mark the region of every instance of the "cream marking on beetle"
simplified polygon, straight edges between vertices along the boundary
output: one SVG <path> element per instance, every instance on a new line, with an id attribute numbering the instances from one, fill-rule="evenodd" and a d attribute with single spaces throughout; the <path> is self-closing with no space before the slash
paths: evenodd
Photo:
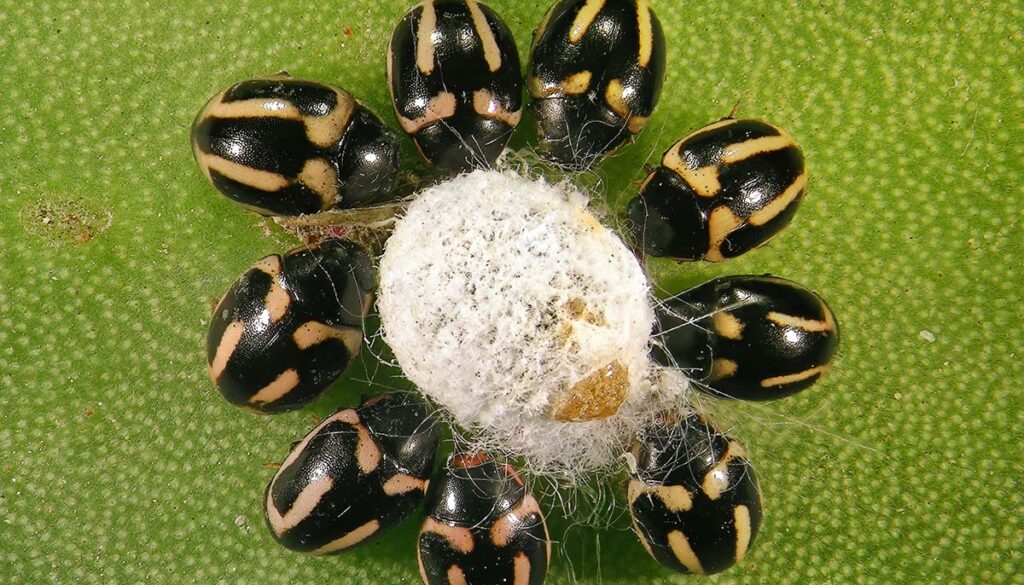
<path id="1" fill-rule="evenodd" d="M 426 0 L 421 4 L 422 9 L 416 35 L 417 39 L 417 66 L 422 74 L 428 76 L 432 74 L 434 67 L 435 48 L 433 42 L 432 35 L 436 28 L 436 13 L 433 0 Z"/>
<path id="2" fill-rule="evenodd" d="M 653 44 L 654 38 L 651 12 L 646 0 L 638 0 L 637 5 L 638 21 L 639 43 L 639 51 L 638 64 L 642 67 L 647 68 L 653 53 Z"/>
<path id="3" fill-rule="evenodd" d="M 627 122 L 627 128 L 632 134 L 636 134 L 643 130 L 649 121 L 649 117 L 632 115 Z"/>
<path id="4" fill-rule="evenodd" d="M 691 510 L 693 506 L 692 494 L 684 487 L 680 485 L 662 485 L 650 486 L 639 480 L 633 479 L 628 486 L 628 499 L 630 503 L 645 495 L 652 495 L 662 502 L 668 511 L 675 513 L 683 512 Z"/>
<path id="5" fill-rule="evenodd" d="M 705 260 L 712 262 L 717 262 L 725 260 L 721 248 L 725 241 L 732 232 L 745 224 L 744 220 L 734 214 L 730 208 L 724 204 L 713 209 L 708 220 L 709 248 L 705 255 Z"/>
<path id="6" fill-rule="evenodd" d="M 305 115 L 290 101 L 280 98 L 257 98 L 239 101 L 217 103 L 206 112 L 208 116 L 223 119 L 267 118 L 276 118 L 303 122 L 307 138 L 315 145 L 322 148 L 327 148 L 339 142 L 355 108 L 355 101 L 348 93 L 332 88 L 337 98 L 337 104 L 327 114 L 320 116 Z"/>
<path id="7" fill-rule="evenodd" d="M 730 486 L 730 476 L 728 466 L 732 460 L 747 457 L 746 449 L 739 442 L 731 441 L 728 445 L 727 450 L 716 464 L 705 476 L 702 483 L 702 489 L 712 502 L 718 500 L 721 496 Z"/>
<path id="8" fill-rule="evenodd" d="M 506 110 L 501 104 L 499 100 L 487 89 L 475 90 L 473 100 L 474 110 L 483 117 L 503 122 L 513 128 L 517 126 L 521 119 L 522 114 L 522 110 L 510 111 Z"/>
<path id="9" fill-rule="evenodd" d="M 361 329 L 354 327 L 335 327 L 315 321 L 308 321 L 299 327 L 293 335 L 293 339 L 299 349 L 304 350 L 330 339 L 335 339 L 341 341 L 349 352 L 351 357 L 355 356 L 360 350 L 363 339 L 363 334 Z"/>
<path id="10" fill-rule="evenodd" d="M 740 162 L 757 155 L 780 150 L 791 147 L 797 147 L 792 138 L 783 133 L 782 135 L 763 137 L 732 144 L 724 149 L 720 158 L 721 162 L 727 164 Z"/>
<path id="11" fill-rule="evenodd" d="M 334 206 L 338 201 L 339 196 L 338 175 L 334 168 L 326 161 L 320 158 L 310 158 L 305 164 L 298 177 L 298 181 L 315 192 L 321 201 L 321 210 L 326 210 Z"/>
<path id="12" fill-rule="evenodd" d="M 208 178 L 212 180 L 211 173 L 216 172 L 233 181 L 244 184 L 259 190 L 271 192 L 282 189 L 290 185 L 291 181 L 286 177 L 277 173 L 257 169 L 231 161 L 216 155 L 204 154 L 199 162 Z"/>
<path id="13" fill-rule="evenodd" d="M 356 454 L 357 464 L 364 475 L 368 475 L 378 468 L 382 459 L 382 454 L 376 443 L 371 437 L 367 428 L 361 422 L 354 425 L 358 435 L 356 450 Z"/>
<path id="14" fill-rule="evenodd" d="M 761 226 L 772 220 L 787 208 L 806 190 L 808 182 L 808 178 L 806 173 L 801 173 L 782 194 L 773 200 L 766 206 L 753 213 L 749 217 L 749 223 L 755 226 Z"/>
<path id="15" fill-rule="evenodd" d="M 333 487 L 333 479 L 329 476 L 323 476 L 305 486 L 284 515 L 282 515 L 274 503 L 272 494 L 273 489 L 268 490 L 266 504 L 267 518 L 275 534 L 280 536 L 300 523 L 310 515 L 316 508 L 325 494 Z"/>
<path id="16" fill-rule="evenodd" d="M 561 90 L 560 94 L 569 95 L 579 95 L 584 93 L 589 89 L 592 79 L 592 72 L 588 70 L 584 70 L 570 75 L 561 81 L 555 88 Z"/>
<path id="17" fill-rule="evenodd" d="M 271 323 L 276 323 L 287 314 L 291 301 L 289 293 L 280 285 L 280 275 L 272 275 L 272 280 L 264 301 L 266 306 L 266 310 Z"/>
<path id="18" fill-rule="evenodd" d="M 717 334 L 725 338 L 733 340 L 741 340 L 745 324 L 734 315 L 726 311 L 720 311 L 713 314 L 713 326 Z"/>
<path id="19" fill-rule="evenodd" d="M 219 379 L 226 367 L 231 356 L 237 347 L 244 332 L 244 323 L 240 321 L 232 321 L 225 329 L 218 343 L 214 358 L 209 365 L 209 373 L 212 380 L 216 383 Z"/>
<path id="20" fill-rule="evenodd" d="M 529 559 L 524 552 L 520 551 L 514 555 L 513 580 L 513 585 L 529 585 L 530 574 L 531 570 L 531 564 Z"/>
<path id="21" fill-rule="evenodd" d="M 502 547 L 508 546 L 516 534 L 517 530 L 525 526 L 529 518 L 533 515 L 537 515 L 543 524 L 543 519 L 539 505 L 531 495 L 527 494 L 518 506 L 496 521 L 490 530 L 490 537 L 495 546 Z"/>
<path id="22" fill-rule="evenodd" d="M 430 100 L 424 113 L 416 119 L 410 119 L 399 115 L 399 123 L 408 134 L 415 134 L 423 128 L 434 123 L 448 118 L 454 115 L 456 111 L 457 103 L 455 95 L 449 92 L 443 92 Z"/>
<path id="23" fill-rule="evenodd" d="M 481 41 L 485 59 L 491 72 L 495 72 L 500 69 L 502 62 L 501 52 L 496 40 L 494 33 L 483 12 L 479 6 L 477 0 L 466 0 L 467 6 L 471 14 L 474 26 Z"/>
<path id="24" fill-rule="evenodd" d="M 380 528 L 380 522 L 377 520 L 371 520 L 343 536 L 311 552 L 311 554 L 316 555 L 328 554 L 349 548 L 364 541 L 368 538 L 376 533 Z"/>
<path id="25" fill-rule="evenodd" d="M 809 319 L 795 316 L 773 311 L 768 313 L 766 319 L 781 326 L 798 328 L 807 332 L 815 333 L 835 331 L 835 324 L 834 317 L 831 312 L 823 306 L 824 319 L 820 320 Z"/>
<path id="26" fill-rule="evenodd" d="M 441 537 L 454 549 L 463 554 L 469 554 L 474 550 L 475 544 L 472 533 L 469 528 L 452 526 L 441 523 L 428 516 L 424 521 L 420 531 L 421 535 L 428 532 L 435 534 Z"/>
<path id="27" fill-rule="evenodd" d="M 541 99 L 558 95 L 561 90 L 558 83 L 549 83 L 542 80 L 538 76 L 530 75 L 527 80 L 527 86 L 530 96 L 536 99 Z"/>
<path id="28" fill-rule="evenodd" d="M 322 421 L 301 440 L 292 450 L 280 466 L 271 483 L 272 487 L 282 472 L 295 462 L 300 455 L 306 448 L 311 440 L 322 430 L 329 425 L 335 422 L 345 422 L 349 415 L 355 416 L 355 411 L 350 409 L 333 414 Z M 357 416 L 355 421 L 359 422 Z"/>
<path id="29" fill-rule="evenodd" d="M 275 254 L 266 257 L 253 264 L 252 269 L 261 271 L 272 277 L 278 276 L 283 268 L 283 262 L 280 256 Z"/>
<path id="30" fill-rule="evenodd" d="M 621 118 L 625 120 L 629 117 L 631 110 L 629 104 L 625 101 L 624 88 L 620 79 L 612 79 L 608 84 L 605 94 L 605 100 L 608 106 Z"/>
<path id="31" fill-rule="evenodd" d="M 669 545 L 676 559 L 693 574 L 704 575 L 704 570 L 702 564 L 693 550 L 686 536 L 681 531 L 675 530 L 668 534 Z"/>
<path id="32" fill-rule="evenodd" d="M 717 381 L 734 375 L 738 370 L 738 363 L 733 360 L 722 358 L 717 358 L 713 360 L 712 369 L 709 379 L 711 381 Z"/>
<path id="33" fill-rule="evenodd" d="M 260 390 L 249 399 L 249 402 L 253 404 L 266 404 L 274 402 L 278 400 L 293 390 L 299 384 L 300 378 L 298 372 L 294 369 L 288 369 L 283 372 L 271 383 Z"/>
<path id="34" fill-rule="evenodd" d="M 387 480 L 383 486 L 383 490 L 387 496 L 394 496 L 406 494 L 417 490 L 422 492 L 426 490 L 426 481 L 409 475 L 401 474 L 396 474 Z"/>
<path id="35" fill-rule="evenodd" d="M 605 4 L 605 0 L 587 0 L 585 4 L 577 14 L 571 27 L 569 33 L 569 40 L 571 44 L 578 44 L 593 23 Z"/>
<path id="36" fill-rule="evenodd" d="M 449 585 L 468 585 L 464 572 L 458 565 L 453 564 L 448 569 L 446 575 Z"/>
<path id="37" fill-rule="evenodd" d="M 806 380 L 816 376 L 823 375 L 829 368 L 831 364 L 824 365 L 812 368 L 793 374 L 774 377 L 765 379 L 761 381 L 760 385 L 765 388 L 775 386 L 779 386 Z"/>
<path id="38" fill-rule="evenodd" d="M 237 101 L 225 102 L 219 101 L 204 112 L 206 117 L 222 119 L 274 118 L 302 121 L 303 114 L 288 100 L 281 98 L 254 98 Z M 220 94 L 221 101 L 224 94 Z"/>
<path id="39" fill-rule="evenodd" d="M 734 524 L 736 535 L 736 547 L 735 556 L 736 562 L 743 560 L 749 548 L 752 536 L 752 530 L 750 512 L 748 507 L 744 505 L 738 505 L 734 510 Z"/>
<path id="40" fill-rule="evenodd" d="M 692 168 L 681 158 L 679 146 L 674 146 L 665 153 L 662 164 L 681 178 L 701 197 L 713 197 L 721 191 L 722 187 L 720 180 L 718 166 L 711 166 Z"/>
<path id="41" fill-rule="evenodd" d="M 350 121 L 356 105 L 354 98 L 346 92 L 335 89 L 334 92 L 337 97 L 337 105 L 325 116 L 305 116 L 304 121 L 307 138 L 315 145 L 321 148 L 329 148 L 339 143 Z"/>

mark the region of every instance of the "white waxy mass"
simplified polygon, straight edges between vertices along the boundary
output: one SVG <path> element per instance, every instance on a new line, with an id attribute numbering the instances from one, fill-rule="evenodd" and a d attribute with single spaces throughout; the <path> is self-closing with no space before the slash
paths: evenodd
<path id="1" fill-rule="evenodd" d="M 651 390 L 648 348 L 654 318 L 646 276 L 636 259 L 619 238 L 588 211 L 586 197 L 571 188 L 492 171 L 475 171 L 422 191 L 397 224 L 381 261 L 378 305 L 386 338 L 406 376 L 427 395 L 442 405 L 467 432 L 473 448 L 525 457 L 532 472 L 581 474 L 611 465 L 621 454 L 630 434 L 669 397 Z"/>

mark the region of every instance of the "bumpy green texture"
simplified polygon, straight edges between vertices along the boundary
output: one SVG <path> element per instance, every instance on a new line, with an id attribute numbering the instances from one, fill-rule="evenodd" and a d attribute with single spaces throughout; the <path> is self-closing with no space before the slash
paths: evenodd
<path id="1" fill-rule="evenodd" d="M 383 387 L 400 383 L 364 355 L 365 368 L 309 409 L 275 417 L 258 417 L 231 407 L 219 397 L 205 374 L 204 337 L 211 304 L 255 258 L 291 246 L 288 235 L 213 192 L 197 170 L 188 148 L 188 125 L 208 96 L 236 80 L 283 70 L 349 88 L 396 128 L 384 81 L 385 46 L 391 28 L 409 4 L 395 0 L 186 2 L 182 0 L 86 2 L 0 0 L 0 71 L 4 80 L 0 140 L 0 574 L 3 583 L 416 583 L 415 520 L 350 555 L 321 559 L 298 556 L 275 545 L 262 525 L 260 498 L 272 469 L 317 416 L 358 400 L 368 377 Z M 718 267 L 650 263 L 656 281 L 670 294 L 717 274 L 772 272 L 807 285 L 826 296 L 841 321 L 844 339 L 836 368 L 822 383 L 804 395 L 774 404 L 706 405 L 750 445 L 764 491 L 766 519 L 756 545 L 743 564 L 708 583 L 1022 583 L 1022 370 L 1021 217 L 1024 150 L 1024 6 L 1019 2 L 654 1 L 670 42 L 668 75 L 660 107 L 640 141 L 600 167 L 601 188 L 617 211 L 631 195 L 642 166 L 690 130 L 726 115 L 738 101 L 741 116 L 765 118 L 788 130 L 804 147 L 812 177 L 810 193 L 792 225 L 769 245 Z M 610 530 L 576 527 L 558 536 L 569 544 L 553 561 L 550 583 L 698 583 L 671 575 L 649 561 L 621 515 Z M 548 1 L 490 0 L 515 33 L 523 54 Z M 525 126 L 516 143 L 531 143 Z"/>

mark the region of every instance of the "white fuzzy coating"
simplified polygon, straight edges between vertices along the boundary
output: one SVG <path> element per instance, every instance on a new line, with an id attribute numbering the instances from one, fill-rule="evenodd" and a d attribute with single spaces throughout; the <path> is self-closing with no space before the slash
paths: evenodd
<path id="1" fill-rule="evenodd" d="M 445 408 L 466 433 L 468 447 L 523 458 L 535 473 L 566 473 L 576 476 L 609 466 L 619 458 L 638 425 L 645 423 L 657 408 L 676 397 L 652 389 L 648 352 L 654 316 L 648 282 L 638 261 L 617 236 L 588 212 L 586 196 L 571 188 L 493 171 L 473 171 L 422 191 L 397 223 L 381 261 L 378 306 L 385 337 L 404 373 L 422 392 Z M 616 415 L 590 422 L 561 422 L 551 418 L 551 400 L 560 393 L 615 361 L 627 369 L 628 395 Z"/>

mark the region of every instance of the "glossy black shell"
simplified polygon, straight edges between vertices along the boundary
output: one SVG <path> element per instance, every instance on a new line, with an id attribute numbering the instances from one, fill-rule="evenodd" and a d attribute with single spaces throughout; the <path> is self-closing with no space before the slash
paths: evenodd
<path id="1" fill-rule="evenodd" d="M 365 205 L 386 195 L 395 184 L 400 161 L 397 135 L 383 125 L 380 119 L 345 91 L 329 85 L 282 76 L 242 81 L 214 96 L 206 105 L 193 123 L 191 137 L 194 157 L 211 184 L 231 200 L 263 215 L 296 215 Z"/>
<path id="2" fill-rule="evenodd" d="M 658 315 L 660 334 L 652 354 L 663 365 L 680 365 L 691 379 L 701 382 L 694 386 L 715 396 L 749 400 L 768 400 L 782 398 L 806 389 L 823 376 L 832 363 L 839 340 L 839 327 L 831 310 L 820 296 L 795 283 L 776 277 L 740 275 L 715 279 L 665 302 Z"/>
<path id="3" fill-rule="evenodd" d="M 600 157 L 623 144 L 644 128 L 658 101 L 665 70 L 665 41 L 660 22 L 645 0 L 562 0 L 550 9 L 535 34 L 527 83 L 533 101 L 530 107 L 537 122 L 540 152 L 549 160 L 570 169 L 583 169 L 595 163 Z"/>
<path id="4" fill-rule="evenodd" d="M 233 284 L 214 311 L 208 332 L 207 353 L 210 375 L 223 395 L 229 402 L 257 412 L 272 413 L 296 409 L 312 401 L 342 374 L 361 347 L 363 336 L 362 320 L 372 301 L 376 281 L 370 260 L 357 244 L 332 238 L 317 246 L 298 248 L 283 256 L 271 255 L 259 261 Z"/>
<path id="5" fill-rule="evenodd" d="M 267 487 L 264 498 L 266 523 L 274 539 L 291 550 L 316 554 L 330 554 L 344 551 L 363 543 L 409 515 L 422 500 L 435 459 L 440 430 L 420 402 L 406 395 L 388 394 L 370 399 L 358 409 L 342 409 L 321 422 L 294 447 Z"/>
<path id="6" fill-rule="evenodd" d="M 456 172 L 490 166 L 503 151 L 522 115 L 522 86 L 520 62 L 514 39 L 506 25 L 492 9 L 474 0 L 426 0 L 413 7 L 396 26 L 390 42 L 388 58 L 388 81 L 398 119 L 403 128 L 413 139 L 424 158 L 437 167 Z"/>
<path id="7" fill-rule="evenodd" d="M 537 502 L 512 467 L 499 464 L 484 456 L 456 454 L 448 462 L 442 476 L 433 481 L 427 496 L 427 517 L 420 532 L 418 548 L 421 575 L 426 585 L 449 585 L 449 583 L 539 585 L 545 580 L 550 554 L 550 540 L 544 518 Z"/>
<path id="8" fill-rule="evenodd" d="M 702 417 L 692 414 L 672 423 L 649 427 L 642 435 L 632 450 L 637 466 L 629 481 L 628 501 L 634 529 L 651 556 L 665 566 L 683 573 L 712 574 L 726 569 L 743 558 L 755 538 L 762 516 L 760 492 L 754 471 L 741 444 L 730 439 Z"/>
<path id="9" fill-rule="evenodd" d="M 763 121 L 726 119 L 697 130 L 665 151 L 661 164 L 645 181 L 638 196 L 628 204 L 628 212 L 635 239 L 647 255 L 682 260 L 703 260 L 715 262 L 738 256 L 768 241 L 790 222 L 806 192 L 807 180 L 802 153 L 798 145 L 783 131 Z"/>

